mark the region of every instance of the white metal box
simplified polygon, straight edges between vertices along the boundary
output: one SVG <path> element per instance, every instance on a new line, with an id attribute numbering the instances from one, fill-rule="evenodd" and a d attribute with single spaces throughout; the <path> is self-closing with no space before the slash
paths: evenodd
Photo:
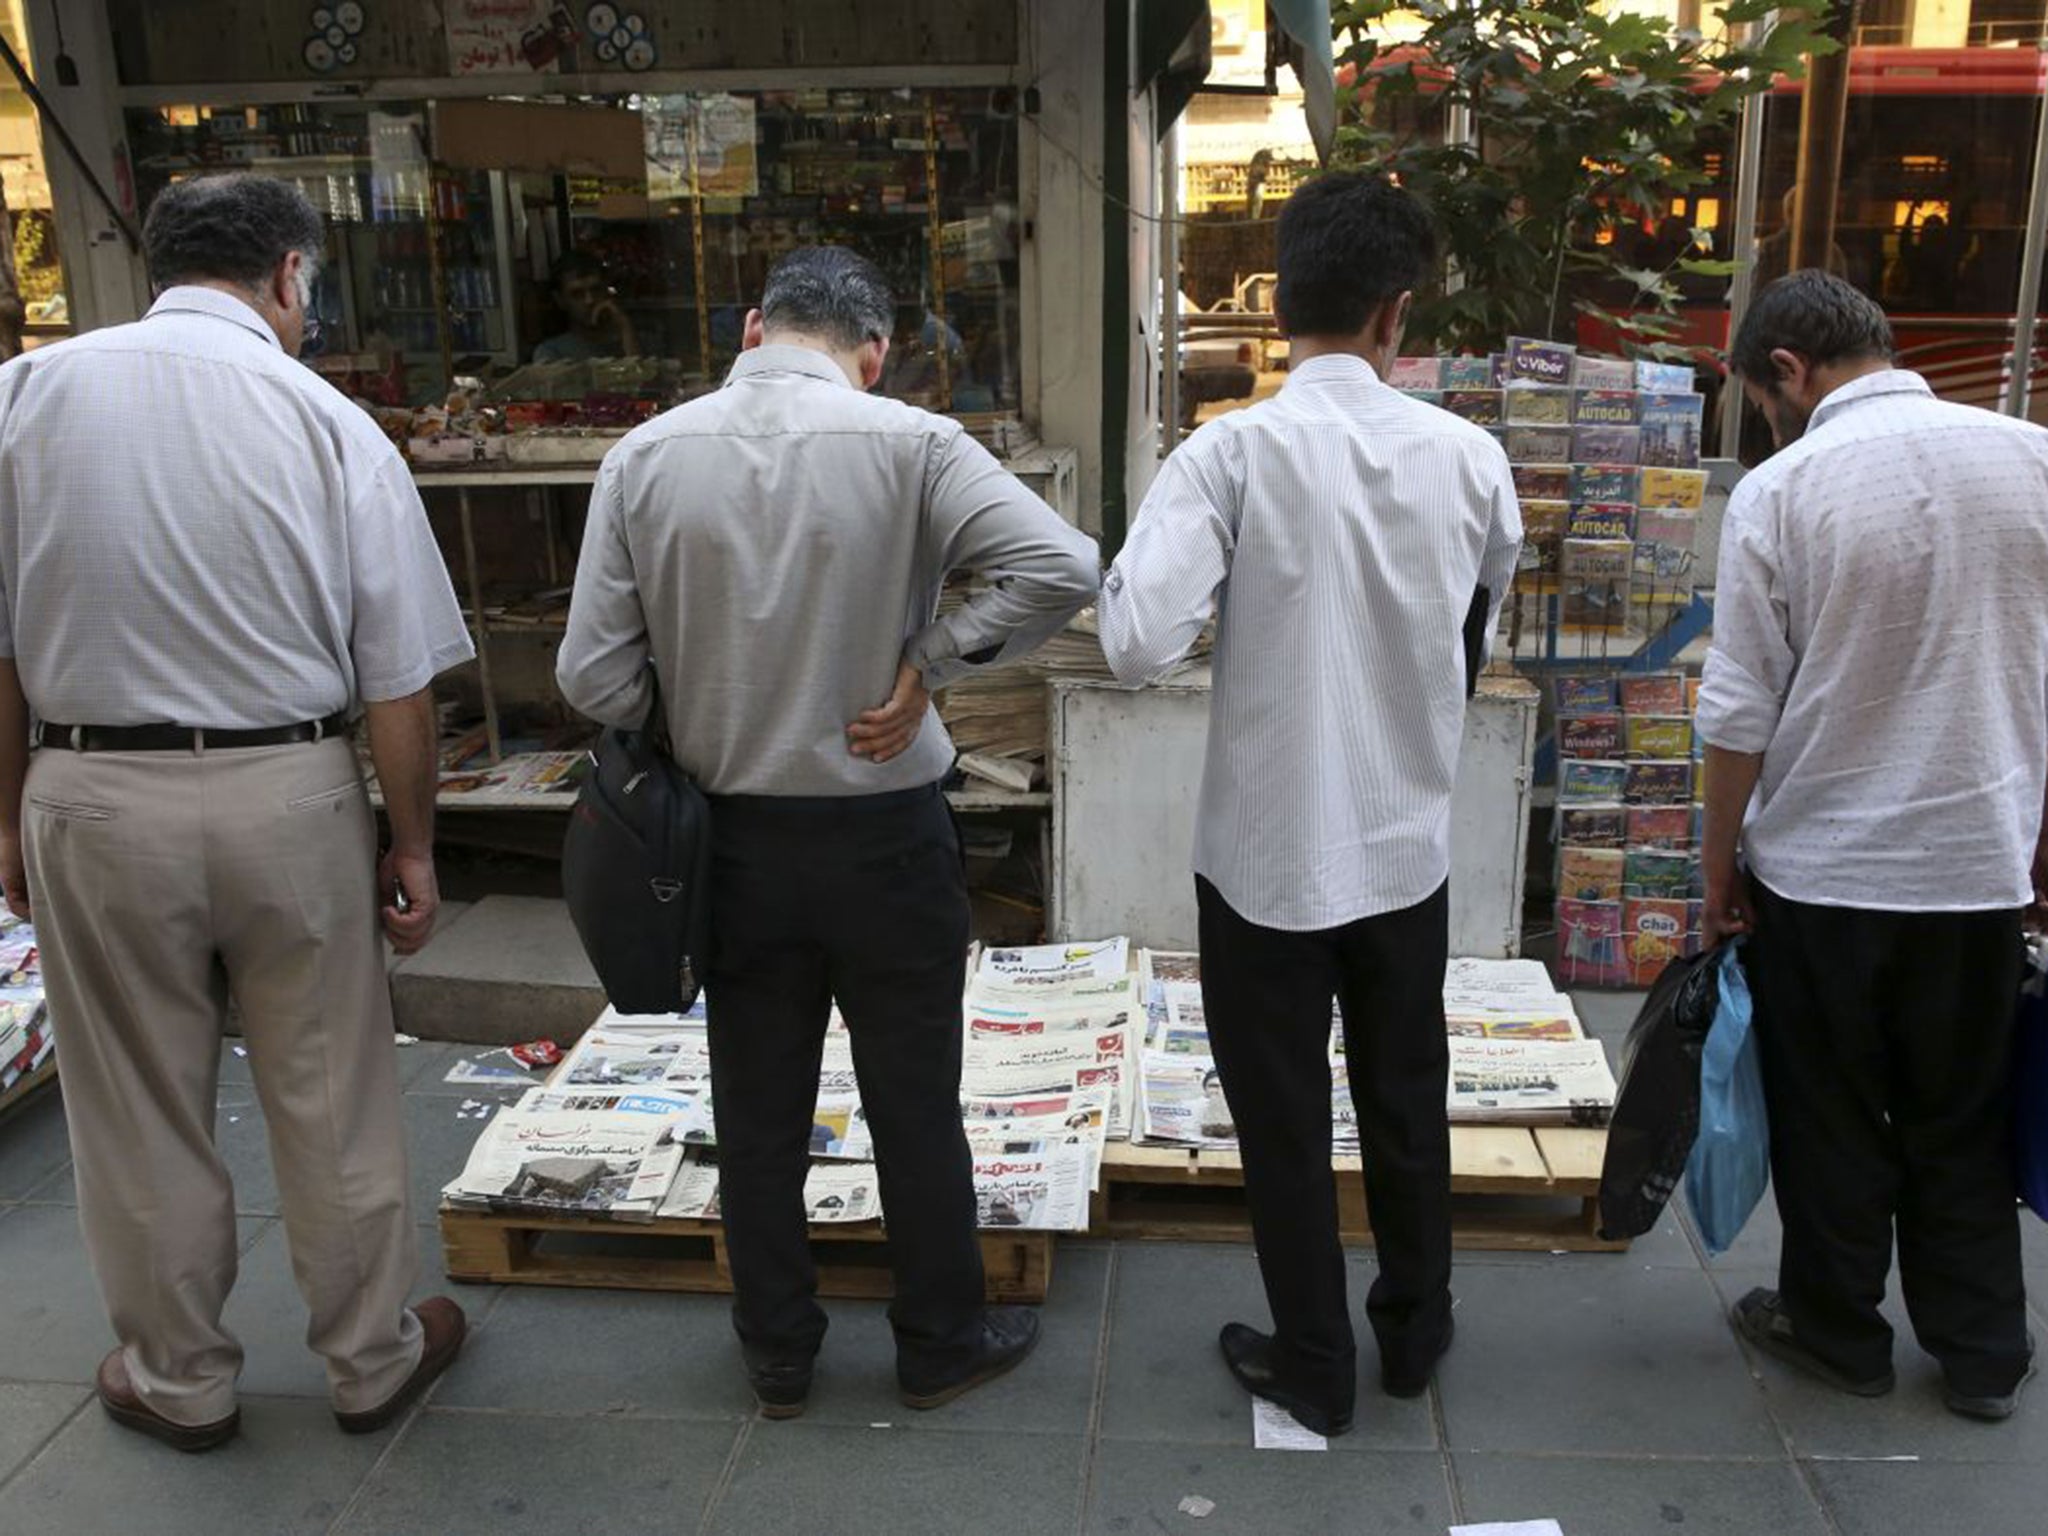
<path id="1" fill-rule="evenodd" d="M 1209 679 L 1204 669 L 1165 685 L 1134 691 L 1100 683 L 1061 682 L 1052 689 L 1050 764 L 1054 806 L 1049 933 L 1060 941 L 1120 935 L 1156 948 L 1194 948 L 1198 935 L 1190 858 L 1208 725 Z M 1453 802 L 1450 945 L 1452 955 L 1510 958 L 1519 952 L 1538 695 L 1522 678 L 1488 676 L 1470 705 Z"/>

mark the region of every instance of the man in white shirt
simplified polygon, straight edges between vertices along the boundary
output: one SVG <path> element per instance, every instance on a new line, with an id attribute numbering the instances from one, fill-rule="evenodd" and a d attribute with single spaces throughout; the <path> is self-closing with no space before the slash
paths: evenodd
<path id="1" fill-rule="evenodd" d="M 1770 284 L 1747 315 L 1730 360 L 1782 449 L 1742 481 L 1730 503 L 1719 566 L 1714 647 L 1705 668 L 1697 725 L 1708 746 L 1703 852 L 1708 940 L 1744 935 L 1770 1117 L 1774 1186 L 1785 1229 L 1778 1290 L 1754 1290 L 1735 1307 L 1735 1326 L 1758 1347 L 1850 1393 L 1876 1397 L 1893 1387 L 1892 1330 L 1881 1315 L 1896 1225 L 1901 1285 L 1919 1343 L 1942 1364 L 1951 1409 L 1979 1419 L 2009 1417 L 2032 1368 L 2008 1139 L 2009 1077 L 2024 907 L 2048 888 L 2048 433 L 2026 422 L 1935 399 L 1920 376 L 1892 366 L 1892 333 L 1880 308 L 1838 277 L 1811 269 Z"/>
<path id="2" fill-rule="evenodd" d="M 434 926 L 435 675 L 473 653 L 407 466 L 367 415 L 296 360 L 325 233 L 320 215 L 292 183 L 237 174 L 179 182 L 154 202 L 144 236 L 156 301 L 146 317 L 18 357 L 0 371 L 0 869 L 9 906 L 38 925 L 68 1113 L 81 1228 L 119 1346 L 99 1366 L 98 1397 L 114 1421 L 191 1452 L 234 1436 L 242 1349 L 222 1318 L 238 1255 L 234 1192 L 213 1142 L 221 1035 L 234 997 L 267 1127 L 291 1257 L 342 1429 L 366 1433 L 394 1421 L 453 1359 L 464 1337 L 462 1309 L 445 1296 L 406 1306 L 417 1264 L 380 924 L 400 954 L 416 951 Z M 376 824 L 347 731 L 360 712 L 386 799 L 394 842 L 379 864 Z"/>
<path id="3" fill-rule="evenodd" d="M 1220 1345 L 1236 1379 L 1322 1433 L 1342 1433 L 1352 1421 L 1357 1375 L 1331 1164 L 1331 1010 L 1339 999 L 1381 1270 L 1368 1301 L 1386 1391 L 1407 1397 L 1424 1391 L 1451 1334 L 1447 1045 L 1442 1001 L 1447 945 L 1450 804 L 1466 698 L 1514 570 L 1522 533 L 1508 462 L 1486 431 L 1388 388 L 1382 378 L 1398 349 L 1411 297 L 1435 259 L 1428 212 L 1414 196 L 1375 176 L 1328 174 L 1293 196 L 1280 219 L 1276 310 L 1290 338 L 1290 379 L 1280 396 L 1206 425 L 1166 461 L 1103 588 L 1100 628 L 1109 662 L 1124 683 L 1150 681 L 1181 658 L 1213 612 L 1217 623 L 1211 723 L 1195 850 L 1204 1000 L 1217 1068 L 1235 1122 L 1273 1334 L 1230 1323 Z"/>

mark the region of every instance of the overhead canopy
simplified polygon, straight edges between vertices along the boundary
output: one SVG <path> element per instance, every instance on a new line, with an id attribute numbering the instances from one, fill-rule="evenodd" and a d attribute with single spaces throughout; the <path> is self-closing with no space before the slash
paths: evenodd
<path id="1" fill-rule="evenodd" d="M 1304 90 L 1306 120 L 1320 160 L 1327 161 L 1335 143 L 1336 125 L 1333 36 L 1329 0 L 1268 0 L 1269 14 L 1291 39 L 1290 59 Z"/>
<path id="2" fill-rule="evenodd" d="M 1139 0 L 1137 19 L 1136 77 L 1139 88 L 1155 86 L 1156 128 L 1162 138 L 1209 75 L 1212 62 L 1210 5 L 1207 0 Z"/>

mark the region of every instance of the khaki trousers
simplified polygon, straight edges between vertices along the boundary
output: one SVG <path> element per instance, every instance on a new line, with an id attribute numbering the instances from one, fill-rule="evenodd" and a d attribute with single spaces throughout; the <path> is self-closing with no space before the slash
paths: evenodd
<path id="1" fill-rule="evenodd" d="M 200 753 L 77 753 L 53 746 L 34 753 L 27 781 L 24 849 L 64 1087 L 82 1227 L 94 1270 L 134 1385 L 154 1410 L 183 1425 L 211 1423 L 232 1412 L 243 1349 L 221 1324 L 238 1257 L 233 1190 L 213 1140 L 221 1036 L 231 994 L 239 1005 L 257 1094 L 264 1110 L 295 1276 L 311 1314 L 307 1343 L 325 1359 L 335 1408 L 348 1413 L 379 1407 L 404 1383 L 422 1355 L 422 1330 L 405 1305 L 416 1263 L 389 996 L 375 913 L 375 823 L 349 743 L 333 742 Z"/>

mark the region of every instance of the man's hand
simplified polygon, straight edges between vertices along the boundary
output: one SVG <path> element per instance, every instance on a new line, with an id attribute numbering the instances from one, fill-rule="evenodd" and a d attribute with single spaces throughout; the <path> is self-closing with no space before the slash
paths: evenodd
<path id="1" fill-rule="evenodd" d="M 907 750 L 918 737 L 930 706 L 930 697 L 918 669 L 906 663 L 900 667 L 894 690 L 884 705 L 864 712 L 847 730 L 850 753 L 881 765 Z"/>
<path id="2" fill-rule="evenodd" d="M 0 887 L 4 887 L 5 902 L 9 910 L 24 921 L 32 921 L 33 917 L 21 841 L 17 833 L 0 834 Z"/>
<path id="3" fill-rule="evenodd" d="M 438 888 L 432 855 L 405 855 L 393 850 L 385 854 L 379 865 L 378 883 L 384 928 L 397 954 L 408 956 L 419 952 L 431 936 L 439 908 Z M 401 891 L 406 902 L 402 911 L 398 903 Z"/>
<path id="4" fill-rule="evenodd" d="M 1755 911 L 1748 875 L 1737 867 L 1723 872 L 1709 872 L 1706 882 L 1703 916 L 1703 936 L 1706 946 L 1711 949 L 1728 939 L 1755 932 Z"/>

